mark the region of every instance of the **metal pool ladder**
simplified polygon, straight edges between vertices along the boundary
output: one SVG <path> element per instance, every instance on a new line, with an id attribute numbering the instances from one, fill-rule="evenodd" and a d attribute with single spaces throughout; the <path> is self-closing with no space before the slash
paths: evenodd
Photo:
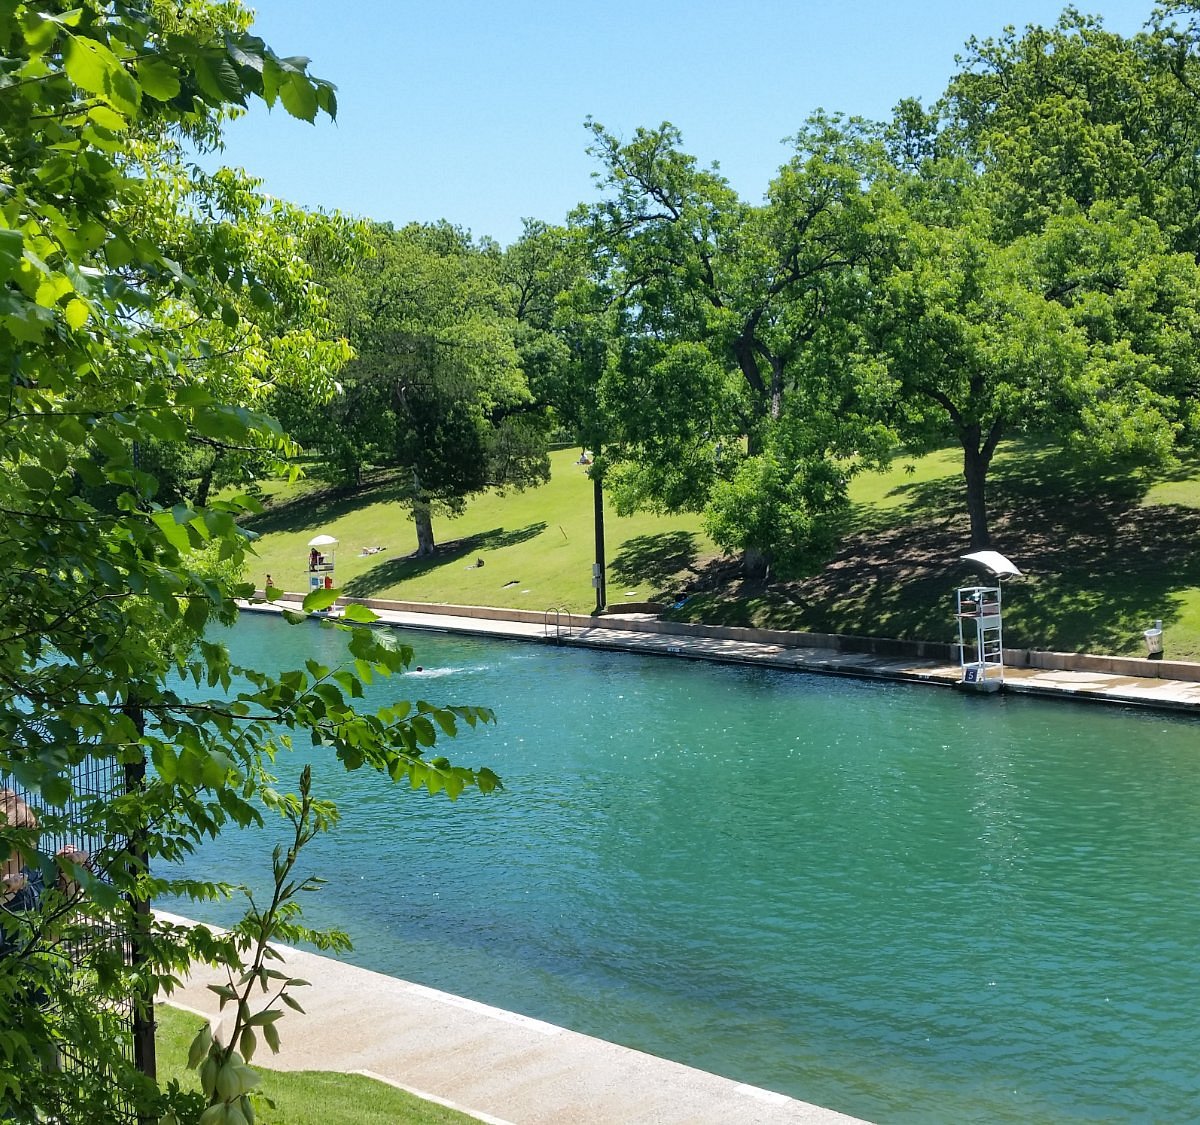
<path id="1" fill-rule="evenodd" d="M 544 634 L 547 639 L 551 639 L 557 644 L 561 644 L 565 638 L 569 638 L 575 628 L 574 618 L 570 611 L 562 607 L 550 607 L 544 613 Z"/>

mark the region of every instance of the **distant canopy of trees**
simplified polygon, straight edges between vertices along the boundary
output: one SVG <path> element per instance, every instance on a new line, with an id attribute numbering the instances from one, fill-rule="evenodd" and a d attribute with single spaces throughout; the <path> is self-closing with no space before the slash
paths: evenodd
<path id="1" fill-rule="evenodd" d="M 571 228 L 589 245 L 590 274 L 574 286 L 574 309 L 604 328 L 604 359 L 587 367 L 587 384 L 598 405 L 608 482 L 619 507 L 701 511 L 716 542 L 744 556 L 747 574 L 762 576 L 769 565 L 793 572 L 822 557 L 837 530 L 849 476 L 900 449 L 924 451 L 953 442 L 961 447 L 971 547 L 990 543 L 986 479 L 999 442 L 1022 432 L 1051 436 L 1096 459 L 1159 464 L 1197 436 L 1200 304 L 1200 63 L 1196 4 L 1159 8 L 1144 32 L 1125 38 L 1069 8 L 1055 25 L 970 43 L 944 98 L 928 109 L 910 98 L 883 124 L 819 115 L 807 122 L 761 205 L 742 202 L 715 170 L 700 169 L 672 126 L 638 130 L 629 142 L 591 125 L 604 199 L 575 213 Z"/>
<path id="2" fill-rule="evenodd" d="M 520 326 L 510 290 L 503 280 L 501 252 L 493 243 L 474 244 L 463 232 L 446 224 L 394 228 L 372 225 L 358 232 L 359 253 L 321 268 L 334 322 L 354 349 L 354 359 L 341 371 L 339 392 L 326 404 L 298 395 L 280 395 L 279 409 L 286 426 L 322 459 L 317 471 L 341 485 L 360 485 L 369 469 L 390 469 L 405 492 L 403 503 L 415 522 L 418 555 L 434 551 L 433 513 L 460 513 L 470 496 L 488 488 L 524 488 L 548 480 L 547 410 L 535 403 L 520 359 Z"/>
<path id="3" fill-rule="evenodd" d="M 606 198 L 575 217 L 593 244 L 594 284 L 611 311 L 614 342 L 595 388 L 607 422 L 608 479 L 619 508 L 704 511 L 707 528 L 724 547 L 745 552 L 749 571 L 762 576 L 771 558 L 795 567 L 827 547 L 845 497 L 845 481 L 858 465 L 878 460 L 871 423 L 861 412 L 845 358 L 851 352 L 873 272 L 888 242 L 875 217 L 885 209 L 883 148 L 859 122 L 817 116 L 794 138 L 795 154 L 773 182 L 764 205 L 742 202 L 716 170 L 703 170 L 680 147 L 680 133 L 668 124 L 639 132 L 626 144 L 593 123 L 593 152 L 601 162 Z"/>

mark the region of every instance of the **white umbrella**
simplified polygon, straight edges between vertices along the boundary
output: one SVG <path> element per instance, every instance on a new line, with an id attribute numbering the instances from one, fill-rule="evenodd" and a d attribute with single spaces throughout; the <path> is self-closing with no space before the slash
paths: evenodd
<path id="1" fill-rule="evenodd" d="M 1016 576 L 1022 573 L 1008 558 L 995 551 L 986 550 L 972 553 L 961 556 L 964 561 L 979 564 L 996 577 Z"/>
<path id="2" fill-rule="evenodd" d="M 336 545 L 339 541 L 335 538 L 328 535 L 318 535 L 308 542 L 308 547 L 318 547 Z"/>

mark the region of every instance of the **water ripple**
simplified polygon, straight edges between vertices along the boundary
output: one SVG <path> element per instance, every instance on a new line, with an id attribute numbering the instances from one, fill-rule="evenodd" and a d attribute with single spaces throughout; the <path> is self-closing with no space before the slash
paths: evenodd
<path id="1" fill-rule="evenodd" d="M 501 724 L 467 735 L 453 756 L 497 768 L 508 789 L 487 800 L 469 794 L 455 805 L 380 787 L 319 763 L 321 784 L 342 804 L 345 830 L 312 860 L 333 877 L 313 913 L 351 925 L 361 963 L 867 1117 L 892 1122 L 1187 1120 L 1200 1117 L 1195 1045 L 1199 1041 L 1200 817 L 1195 723 L 1010 698 L 978 699 L 922 689 L 474 639 L 406 635 L 445 702 L 490 704 Z M 281 660 L 278 623 L 248 619 L 232 639 L 248 660 Z M 244 869 L 245 842 L 224 839 L 199 860 L 219 876 Z M 290 642 L 326 646 L 328 634 L 298 628 Z"/>

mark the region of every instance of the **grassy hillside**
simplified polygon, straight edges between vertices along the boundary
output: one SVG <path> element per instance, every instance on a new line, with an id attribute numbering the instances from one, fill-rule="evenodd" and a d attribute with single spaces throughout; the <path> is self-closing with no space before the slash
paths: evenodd
<path id="1" fill-rule="evenodd" d="M 995 547 L 1015 560 L 1026 575 L 1006 585 L 1006 642 L 1013 646 L 1141 654 L 1143 630 L 1157 617 L 1165 622 L 1168 657 L 1200 658 L 1200 461 L 1154 479 L 1127 472 L 1097 472 L 1067 455 L 1026 442 L 1003 447 L 993 468 L 989 500 Z M 953 639 L 953 588 L 976 580 L 960 559 L 968 541 L 958 454 L 950 449 L 920 459 L 898 460 L 889 472 L 856 479 L 844 540 L 822 571 L 800 580 L 747 587 L 732 565 L 719 559 L 695 517 L 607 517 L 610 605 L 700 588 L 675 615 L 681 619 L 938 640 Z M 479 497 L 459 519 L 434 521 L 442 548 L 429 560 L 413 560 L 414 531 L 386 482 L 355 496 L 339 497 L 311 487 L 280 493 L 270 511 L 251 525 L 262 534 L 260 568 L 288 590 L 304 588 L 308 538 L 323 532 L 339 537 L 338 582 L 350 594 L 544 609 L 555 605 L 586 612 L 594 603 L 590 580 L 593 546 L 591 485 L 571 450 L 554 454 L 552 483 L 528 493 Z M 358 557 L 362 546 L 387 547 L 377 555 Z"/>
<path id="2" fill-rule="evenodd" d="M 538 609 L 561 607 L 577 612 L 589 612 L 596 602 L 591 580 L 594 551 L 593 489 L 583 466 L 575 464 L 577 449 L 552 453 L 552 480 L 531 492 L 476 497 L 461 517 L 433 520 L 439 550 L 428 560 L 409 557 L 416 547 L 413 524 L 397 499 L 397 487 L 387 481 L 352 495 L 338 495 L 313 487 L 311 482 L 277 494 L 268 512 L 248 524 L 263 537 L 258 547 L 260 562 L 254 581 L 261 586 L 267 572 L 284 590 L 301 591 L 307 587 L 307 542 L 317 534 L 331 534 L 339 540 L 336 580 L 347 595 Z M 610 602 L 645 600 L 668 585 L 672 576 L 710 560 L 715 550 L 694 517 L 617 516 L 606 511 L 606 545 Z M 363 557 L 362 548 L 385 547 L 384 551 Z"/>
<path id="3" fill-rule="evenodd" d="M 1142 632 L 1155 618 L 1164 620 L 1168 658 L 1200 659 L 1200 464 L 1190 463 L 1156 480 L 1117 470 L 1107 473 L 1083 466 L 1069 455 L 1027 443 L 1011 443 L 998 454 L 990 477 L 989 498 L 993 546 L 1019 564 L 1025 576 L 1005 584 L 1005 640 L 1009 646 L 1144 655 Z M 952 597 L 955 586 L 976 582 L 973 571 L 958 560 L 970 541 L 958 453 L 946 450 L 918 460 L 898 461 L 888 473 L 863 476 L 852 484 L 853 509 L 841 547 L 820 573 L 803 580 L 753 590 L 734 585 L 687 605 L 687 617 L 867 635 L 949 640 L 955 638 Z"/>

